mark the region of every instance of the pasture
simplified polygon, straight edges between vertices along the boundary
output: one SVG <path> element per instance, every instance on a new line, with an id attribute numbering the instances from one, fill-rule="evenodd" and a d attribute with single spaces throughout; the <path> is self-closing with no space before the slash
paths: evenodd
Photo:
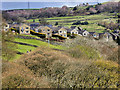
<path id="1" fill-rule="evenodd" d="M 72 26 L 79 26 L 83 28 L 84 29 L 85 29 L 90 32 L 96 32 L 100 33 L 104 32 L 105 28 L 101 26 L 98 26 L 97 23 L 103 21 L 105 21 L 109 23 L 112 21 L 112 22 L 116 22 L 117 19 L 113 17 L 115 16 L 112 14 L 104 13 L 100 13 L 102 14 L 87 15 L 77 16 L 73 16 L 59 17 L 45 18 L 48 23 L 49 21 L 49 24 L 55 25 L 56 22 L 58 22 L 58 25 L 63 26 L 71 27 Z M 82 22 L 86 21 L 90 24 L 86 25 L 72 25 L 73 23 L 78 21 L 78 20 Z M 27 22 L 33 22 L 33 19 L 29 19 L 31 20 L 27 20 Z M 39 22 L 39 19 L 35 19 L 35 22 Z"/>

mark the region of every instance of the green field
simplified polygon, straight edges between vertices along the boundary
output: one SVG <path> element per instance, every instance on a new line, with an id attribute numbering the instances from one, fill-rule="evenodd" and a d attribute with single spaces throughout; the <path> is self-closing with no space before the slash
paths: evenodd
<path id="1" fill-rule="evenodd" d="M 66 26 L 69 27 L 74 26 L 78 26 L 83 27 L 81 28 L 88 30 L 86 31 L 92 32 L 94 32 L 92 31 L 100 33 L 104 32 L 104 29 L 106 28 L 97 25 L 98 22 L 104 21 L 108 22 L 108 23 L 112 21 L 115 22 L 116 22 L 117 19 L 113 17 L 115 16 L 112 14 L 104 13 L 100 13 L 102 14 L 89 15 L 77 16 L 73 16 L 59 17 L 45 18 L 47 21 L 48 22 L 53 25 L 57 22 L 58 22 L 58 25 Z M 86 21 L 90 24 L 86 25 L 71 25 L 75 22 L 77 21 L 80 20 L 82 22 Z M 27 22 L 33 22 L 33 19 L 29 19 L 31 20 L 27 20 Z M 39 22 L 39 19 L 35 19 L 35 22 Z"/>
<path id="2" fill-rule="evenodd" d="M 55 45 L 49 44 L 46 42 L 41 41 L 39 40 L 29 39 L 25 39 L 15 38 L 16 43 L 17 42 L 28 43 L 26 44 L 37 45 L 39 47 L 48 47 L 54 49 L 65 50 L 66 48 L 62 46 L 58 45 Z M 36 47 L 30 46 L 18 44 L 15 45 L 17 45 L 17 49 L 16 50 L 22 53 L 28 53 L 26 52 L 31 50 L 32 51 L 38 48 Z M 16 55 L 12 60 L 11 58 L 11 61 L 17 59 L 19 59 L 21 55 L 17 54 Z M 32 36 L 31 34 L 30 36 Z M 34 37 L 34 36 L 33 35 L 33 37 Z"/>
<path id="3" fill-rule="evenodd" d="M 57 45 L 47 44 L 49 43 L 38 40 L 30 39 L 24 39 L 16 38 L 15 41 L 16 41 L 29 44 L 34 45 L 40 46 L 44 46 L 45 48 L 45 46 L 55 49 L 64 49 L 64 47 Z M 24 46 L 22 45 L 20 50 L 23 49 L 23 53 L 24 52 L 24 48 L 22 48 Z M 29 48 L 30 48 L 30 46 L 26 46 Z M 33 50 L 33 47 L 32 48 Z"/>

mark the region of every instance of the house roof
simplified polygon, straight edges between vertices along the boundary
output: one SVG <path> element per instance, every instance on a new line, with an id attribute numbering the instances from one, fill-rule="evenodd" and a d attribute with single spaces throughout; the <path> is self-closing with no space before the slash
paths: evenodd
<path id="1" fill-rule="evenodd" d="M 100 35 L 104 35 L 106 33 L 97 33 Z"/>
<path id="2" fill-rule="evenodd" d="M 78 27 L 79 30 L 84 30 L 80 27 Z"/>
<path id="3" fill-rule="evenodd" d="M 45 27 L 46 26 L 38 26 L 40 27 L 36 27 L 36 29 L 41 29 Z"/>
<path id="4" fill-rule="evenodd" d="M 71 32 L 73 30 L 70 28 L 65 27 L 65 30 L 66 28 L 67 32 Z"/>
<path id="5" fill-rule="evenodd" d="M 57 32 L 61 27 L 51 27 L 51 28 L 53 32 Z"/>
<path id="6" fill-rule="evenodd" d="M 62 28 L 62 26 L 57 26 L 60 28 Z"/>
<path id="7" fill-rule="evenodd" d="M 37 27 L 41 25 L 38 23 L 32 23 L 31 22 L 30 27 Z"/>
<path id="8" fill-rule="evenodd" d="M 89 34 L 93 35 L 95 32 L 89 32 Z"/>
<path id="9" fill-rule="evenodd" d="M 71 29 L 75 29 L 77 27 L 75 26 L 71 26 Z"/>
<path id="10" fill-rule="evenodd" d="M 66 30 L 67 32 L 67 28 L 63 27 L 61 28 L 57 31 L 62 30 Z"/>
<path id="11" fill-rule="evenodd" d="M 106 33 L 98 33 L 100 37 L 101 36 L 105 34 Z"/>
<path id="12" fill-rule="evenodd" d="M 11 23 L 10 28 L 13 27 L 19 27 L 21 25 L 17 24 L 12 24 Z"/>
<path id="13" fill-rule="evenodd" d="M 51 25 L 47 25 L 45 26 L 52 27 L 52 25 Z"/>
<path id="14" fill-rule="evenodd" d="M 119 33 L 119 30 L 114 30 L 113 34 L 114 33 Z"/>
<path id="15" fill-rule="evenodd" d="M 26 25 L 24 26 L 29 26 L 29 25 L 22 23 L 18 25 L 21 26 Z"/>
<path id="16" fill-rule="evenodd" d="M 87 30 L 78 30 L 78 34 L 81 34 Z"/>

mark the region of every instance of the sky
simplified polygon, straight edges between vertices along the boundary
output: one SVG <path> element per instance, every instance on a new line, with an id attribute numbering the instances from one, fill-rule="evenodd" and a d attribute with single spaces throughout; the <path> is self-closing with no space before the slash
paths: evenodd
<path id="1" fill-rule="evenodd" d="M 29 2 L 27 1 L 32 2 L 95 2 L 99 1 L 100 2 L 105 2 L 110 0 L 0 0 L 0 1 L 5 2 Z"/>

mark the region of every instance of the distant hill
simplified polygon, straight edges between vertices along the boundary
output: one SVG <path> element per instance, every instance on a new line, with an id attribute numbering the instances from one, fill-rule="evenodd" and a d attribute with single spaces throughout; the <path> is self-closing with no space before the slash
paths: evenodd
<path id="1" fill-rule="evenodd" d="M 108 2 L 119 2 L 120 0 L 111 0 Z"/>

